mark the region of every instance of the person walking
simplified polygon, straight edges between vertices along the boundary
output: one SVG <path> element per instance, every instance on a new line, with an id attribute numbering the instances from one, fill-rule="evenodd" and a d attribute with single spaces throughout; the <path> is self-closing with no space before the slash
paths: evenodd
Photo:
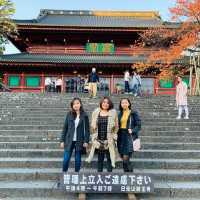
<path id="1" fill-rule="evenodd" d="M 89 81 L 89 86 L 90 90 L 89 88 L 90 97 L 91 97 L 95 98 L 97 94 L 97 84 L 99 81 L 99 77 L 96 71 L 96 68 L 92 68 L 92 72 L 89 74 L 88 83 Z"/>

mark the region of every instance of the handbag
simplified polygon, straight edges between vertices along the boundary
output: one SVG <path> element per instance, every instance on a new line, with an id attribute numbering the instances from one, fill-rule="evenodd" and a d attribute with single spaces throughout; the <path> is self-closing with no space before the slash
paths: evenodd
<path id="1" fill-rule="evenodd" d="M 132 136 L 131 139 L 132 137 L 133 151 L 140 151 L 141 147 L 141 142 L 140 138 L 136 138 L 134 141 Z M 131 130 L 131 117 L 130 115 L 130 119 L 129 126 Z"/>
<path id="2" fill-rule="evenodd" d="M 141 147 L 141 142 L 139 138 L 138 138 L 134 140 L 133 141 L 133 150 L 136 151 L 140 151 Z"/>

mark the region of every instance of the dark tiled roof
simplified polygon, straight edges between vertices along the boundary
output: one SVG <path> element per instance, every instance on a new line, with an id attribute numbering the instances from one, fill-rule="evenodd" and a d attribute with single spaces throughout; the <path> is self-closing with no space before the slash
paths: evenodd
<path id="1" fill-rule="evenodd" d="M 125 55 L 121 56 L 111 55 L 59 55 L 39 54 L 34 54 L 22 53 L 18 53 L 20 54 L 15 54 L 1 55 L 0 58 L 0 63 L 6 62 L 10 62 L 29 63 L 78 63 L 102 63 L 109 64 L 126 63 L 130 63 L 144 61 L 145 59 L 144 57 L 140 56 L 131 56 Z"/>
<path id="2" fill-rule="evenodd" d="M 95 15 L 93 11 L 68 11 L 48 10 L 41 10 L 40 14 L 37 19 L 29 20 L 15 20 L 17 24 L 36 25 L 43 25 L 58 26 L 62 26 L 95 27 L 111 27 L 115 28 L 120 27 L 124 28 L 129 27 L 129 28 L 136 27 L 136 28 L 141 27 L 141 28 L 148 27 L 154 27 L 161 26 L 163 22 L 157 14 L 153 12 L 151 17 L 135 17 L 130 15 L 130 16 L 124 12 L 126 14 L 123 16 L 117 15 L 113 16 L 111 11 L 111 15 L 102 15 L 104 16 L 99 15 Z M 151 11 L 150 14 L 151 16 Z"/>

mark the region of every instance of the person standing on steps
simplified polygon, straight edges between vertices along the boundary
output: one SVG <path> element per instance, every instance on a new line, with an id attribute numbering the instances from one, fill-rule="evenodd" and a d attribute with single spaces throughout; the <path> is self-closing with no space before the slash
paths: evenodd
<path id="1" fill-rule="evenodd" d="M 51 86 L 52 82 L 50 77 L 46 77 L 45 80 L 45 92 L 50 92 L 51 88 Z"/>
<path id="2" fill-rule="evenodd" d="M 98 172 L 103 172 L 103 168 L 104 158 L 106 155 L 107 159 L 107 171 L 112 173 L 112 169 L 115 168 L 116 154 L 116 145 L 115 145 L 117 138 L 118 126 L 118 122 L 117 113 L 115 109 L 113 109 L 113 104 L 109 97 L 105 97 L 100 101 L 100 104 L 99 108 L 95 109 L 93 113 L 92 112 L 91 131 L 92 146 L 88 158 L 85 160 L 90 163 L 95 153 L 95 149 L 97 149 L 98 157 L 98 162 L 97 169 L 98 167 Z"/>
<path id="3" fill-rule="evenodd" d="M 130 74 L 128 70 L 124 72 L 124 78 L 125 90 L 125 94 L 128 94 L 130 91 L 129 80 L 130 82 Z"/>
<path id="4" fill-rule="evenodd" d="M 89 132 L 89 120 L 88 116 L 84 110 L 82 104 L 81 99 L 77 98 L 74 98 L 71 102 L 71 109 L 67 114 L 64 125 L 60 140 L 60 147 L 65 150 L 64 151 L 63 168 L 63 172 L 67 172 L 69 167 L 69 165 L 73 150 L 75 149 L 75 172 L 79 172 L 81 167 L 81 153 L 83 149 L 88 147 L 90 133 Z"/>
<path id="5" fill-rule="evenodd" d="M 141 130 L 141 121 L 138 112 L 131 110 L 131 103 L 129 99 L 127 98 L 122 98 L 120 102 L 119 107 L 120 113 L 119 111 L 118 119 L 119 127 L 117 143 L 118 150 L 122 160 L 123 160 L 123 166 L 124 172 L 131 172 L 133 171 L 133 167 L 130 162 L 130 157 L 132 156 L 133 150 L 133 141 L 138 138 L 139 131 Z"/>
<path id="6" fill-rule="evenodd" d="M 99 81 L 99 77 L 96 71 L 96 68 L 92 68 L 92 71 L 89 75 L 88 81 L 89 85 L 89 91 L 91 99 L 92 97 L 95 98 L 97 94 L 97 84 Z"/>
<path id="7" fill-rule="evenodd" d="M 181 119 L 182 113 L 184 108 L 185 112 L 185 116 L 184 119 L 189 119 L 188 103 L 187 100 L 187 84 L 184 82 L 183 82 L 181 77 L 179 76 L 177 77 L 178 85 L 176 87 L 176 103 L 178 110 L 178 115 L 176 119 Z"/>
<path id="8" fill-rule="evenodd" d="M 55 84 L 56 86 L 56 91 L 57 93 L 61 93 L 62 87 L 62 81 L 61 77 L 57 77 Z"/>

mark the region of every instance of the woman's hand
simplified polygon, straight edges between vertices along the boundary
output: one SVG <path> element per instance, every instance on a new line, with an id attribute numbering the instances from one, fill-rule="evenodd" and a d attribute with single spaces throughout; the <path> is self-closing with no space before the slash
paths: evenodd
<path id="1" fill-rule="evenodd" d="M 61 143 L 60 144 L 60 148 L 64 149 L 64 142 L 63 142 Z"/>
<path id="2" fill-rule="evenodd" d="M 128 129 L 128 133 L 131 134 L 132 134 L 132 129 Z"/>
<path id="3" fill-rule="evenodd" d="M 88 143 L 84 143 L 83 146 L 85 148 L 89 147 L 88 146 Z"/>

